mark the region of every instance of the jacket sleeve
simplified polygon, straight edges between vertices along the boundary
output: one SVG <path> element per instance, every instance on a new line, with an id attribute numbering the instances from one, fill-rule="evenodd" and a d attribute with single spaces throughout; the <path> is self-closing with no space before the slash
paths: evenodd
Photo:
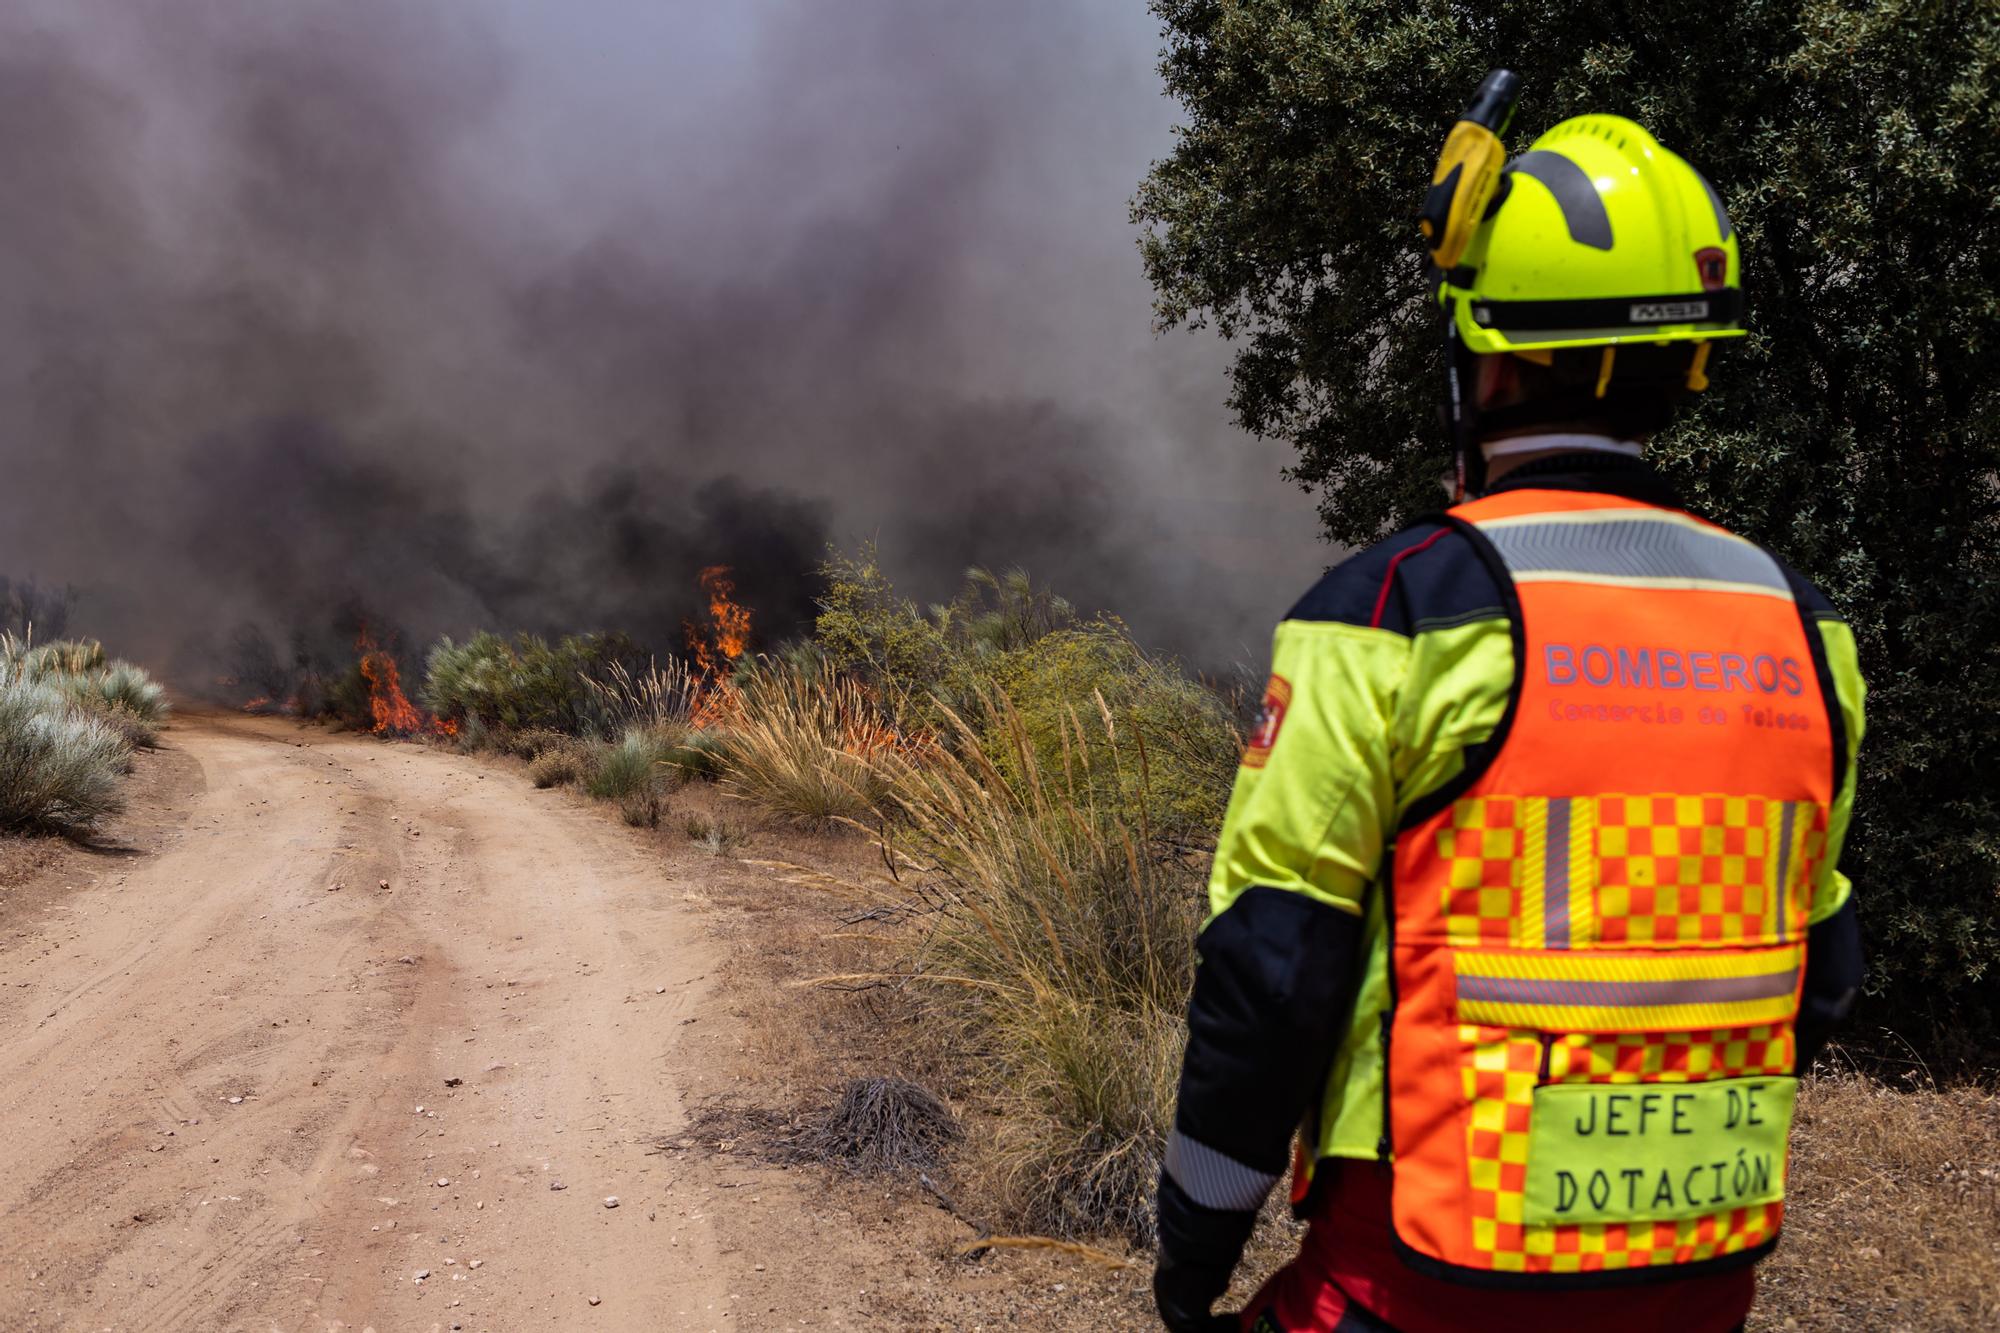
<path id="1" fill-rule="evenodd" d="M 1796 1027 L 1796 1072 L 1804 1073 L 1810 1067 L 1853 1006 L 1864 980 L 1864 957 L 1851 882 L 1837 867 L 1852 817 L 1858 777 L 1858 754 L 1865 731 L 1865 686 L 1851 629 L 1828 610 L 1815 621 L 1835 695 L 1837 720 L 1842 732 L 1844 764 L 1828 822 L 1827 841 L 1811 904 L 1806 969 Z"/>
<path id="2" fill-rule="evenodd" d="M 1278 630 L 1264 718 L 1241 767 L 1218 845 L 1210 888 L 1212 914 L 1198 944 L 1200 962 L 1189 1010 L 1189 1037 L 1160 1191 L 1161 1265 L 1210 1270 L 1224 1286 L 1267 1194 L 1286 1169 L 1291 1137 L 1323 1082 L 1342 1031 L 1353 988 L 1363 895 L 1374 876 L 1396 811 L 1389 734 L 1410 640 L 1387 630 L 1343 623 L 1288 620 Z"/>
<path id="3" fill-rule="evenodd" d="M 1827 840 L 1810 910 L 1810 920 L 1816 924 L 1833 916 L 1847 903 L 1853 886 L 1837 866 L 1852 818 L 1858 775 L 1858 755 L 1866 731 L 1865 706 L 1866 686 L 1858 665 L 1858 652 L 1850 626 L 1829 613 L 1817 619 L 1816 623 L 1835 697 L 1837 719 L 1842 731 L 1844 763 L 1829 816 Z"/>

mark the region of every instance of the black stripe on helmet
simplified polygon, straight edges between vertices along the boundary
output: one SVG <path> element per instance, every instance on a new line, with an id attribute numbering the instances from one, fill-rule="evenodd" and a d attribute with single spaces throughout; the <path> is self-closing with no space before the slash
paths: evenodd
<path id="1" fill-rule="evenodd" d="M 1606 251 L 1612 249 L 1613 239 L 1608 211 L 1587 174 L 1567 156 L 1548 150 L 1534 150 L 1524 154 L 1506 167 L 1504 172 L 1518 172 L 1536 179 L 1549 189 L 1562 211 L 1571 240 L 1580 244 Z"/>

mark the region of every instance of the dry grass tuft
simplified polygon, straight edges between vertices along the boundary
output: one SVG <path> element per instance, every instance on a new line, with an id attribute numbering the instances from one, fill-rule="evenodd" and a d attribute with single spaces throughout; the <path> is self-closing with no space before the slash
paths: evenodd
<path id="1" fill-rule="evenodd" d="M 979 732 L 961 722 L 957 753 L 933 753 L 921 762 L 890 754 L 877 761 L 905 827 L 888 833 L 885 850 L 907 870 L 912 889 L 935 904 L 933 935 L 910 980 L 946 983 L 926 990 L 945 1018 L 960 1025 L 966 1047 L 984 1053 L 1000 1111 L 992 1158 L 1002 1203 L 1033 1230 L 1065 1238 L 1116 1232 L 1146 1244 L 1152 1236 L 1152 1196 L 1171 1119 L 1197 929 L 1204 911 L 1203 859 L 1156 841 L 1146 823 L 1144 738 L 1102 716 L 1068 718 L 1074 732 L 1061 773 L 1039 767 L 1033 744 L 1002 694 Z M 1012 748 L 1005 776 L 978 737 L 1001 736 Z M 1107 780 L 1084 763 L 1131 766 L 1137 781 Z"/>
<path id="2" fill-rule="evenodd" d="M 722 784 L 728 789 L 803 829 L 822 830 L 867 818 L 879 808 L 884 797 L 883 783 L 867 757 L 881 747 L 890 730 L 861 687 L 826 667 L 803 667 L 776 661 L 761 662 L 741 688 L 741 716 L 731 724 L 726 743 Z"/>
<path id="3" fill-rule="evenodd" d="M 650 662 L 646 671 L 634 674 L 621 662 L 614 661 L 607 667 L 604 680 L 586 678 L 584 682 L 614 725 L 658 732 L 686 730 L 700 685 L 684 663 L 671 658 L 663 665 L 656 661 Z"/>
<path id="4" fill-rule="evenodd" d="M 576 747 L 577 739 L 563 732 L 548 727 L 529 727 L 505 735 L 499 747 L 502 751 L 532 762 L 550 751 Z"/>
<path id="5" fill-rule="evenodd" d="M 2000 1326 L 2000 1095 L 1972 1086 L 1900 1090 L 1854 1073 L 1812 1078 L 1801 1087 L 1782 1246 L 1759 1270 L 1760 1297 L 1749 1324 L 1751 1329 L 1958 1330 L 1989 1330 Z"/>
<path id="6" fill-rule="evenodd" d="M 588 768 L 587 758 L 579 744 L 572 740 L 565 744 L 544 750 L 531 761 L 529 772 L 535 787 L 544 789 L 579 783 L 584 777 Z"/>
<path id="7" fill-rule="evenodd" d="M 629 827 L 655 829 L 659 827 L 666 812 L 666 798 L 656 789 L 628 794 L 619 801 L 621 818 Z"/>
<path id="8" fill-rule="evenodd" d="M 832 1106 L 792 1127 L 780 1137 L 779 1145 L 788 1161 L 835 1164 L 851 1171 L 867 1173 L 906 1171 L 935 1172 L 943 1166 L 947 1152 L 963 1136 L 951 1109 L 924 1087 L 900 1078 L 879 1076 L 850 1080 Z"/>
<path id="9" fill-rule="evenodd" d="M 731 855 L 748 841 L 748 833 L 728 821 L 696 811 L 685 815 L 682 822 L 683 833 L 700 850 L 711 856 Z"/>

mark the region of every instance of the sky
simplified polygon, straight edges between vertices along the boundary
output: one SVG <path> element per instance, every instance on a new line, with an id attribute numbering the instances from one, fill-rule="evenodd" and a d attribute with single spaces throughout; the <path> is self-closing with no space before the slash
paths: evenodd
<path id="1" fill-rule="evenodd" d="M 1175 107 L 1159 93 L 1156 24 L 1139 4 L 685 3 L 391 0 L 15 0 L 0 28 L 0 366 L 0 573 L 78 587 L 77 623 L 124 653 L 190 677 L 243 634 L 329 645 L 364 617 L 413 643 L 476 629 L 628 630 L 670 648 L 703 564 L 729 563 L 768 637 L 801 629 L 824 548 L 873 540 L 898 584 L 923 601 L 947 596 L 965 565 L 1019 566 L 1084 608 L 1122 614 L 1140 636 L 1208 669 L 1261 664 L 1271 625 L 1335 554 L 1319 542 L 1311 498 L 1282 477 L 1287 446 L 1246 436 L 1227 423 L 1226 347 L 1207 334 L 1155 333 L 1127 203 L 1149 163 L 1170 149 Z"/>

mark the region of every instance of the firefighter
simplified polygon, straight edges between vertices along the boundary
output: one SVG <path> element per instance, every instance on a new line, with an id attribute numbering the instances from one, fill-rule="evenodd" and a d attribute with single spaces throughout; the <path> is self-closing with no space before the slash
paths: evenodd
<path id="1" fill-rule="evenodd" d="M 1445 321 L 1465 499 L 1336 567 L 1292 609 L 1275 633 L 1273 672 L 1218 841 L 1176 1114 L 1159 1191 L 1158 1310 L 1169 1329 L 1333 1330 L 1592 1329 L 1718 1333 L 1741 1325 L 1754 1297 L 1753 1265 L 1778 1242 L 1793 1090 L 1860 985 L 1861 949 L 1840 853 L 1851 815 L 1864 694 L 1852 632 L 1822 595 L 1764 548 L 1690 513 L 1642 450 L 1686 396 L 1706 388 L 1711 349 L 1743 332 L 1737 237 L 1720 197 L 1694 169 L 1630 119 L 1596 114 L 1561 122 L 1512 162 L 1492 158 L 1506 113 L 1485 107 L 1492 143 L 1449 148 L 1426 209 Z M 1300 1252 L 1236 1316 L 1211 1313 L 1290 1157 L 1293 1208 L 1309 1224 Z"/>

